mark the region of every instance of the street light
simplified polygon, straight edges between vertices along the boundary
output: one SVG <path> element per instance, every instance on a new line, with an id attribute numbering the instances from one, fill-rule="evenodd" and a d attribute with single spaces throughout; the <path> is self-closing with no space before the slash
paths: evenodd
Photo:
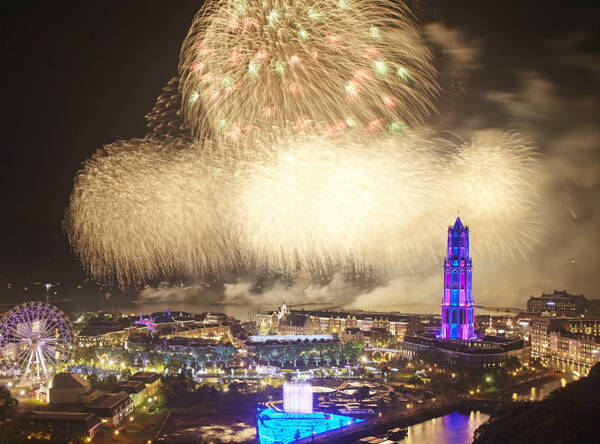
<path id="1" fill-rule="evenodd" d="M 49 291 L 52 286 L 52 284 L 51 283 L 47 283 L 43 286 L 46 288 L 46 302 L 50 301 L 49 300 Z"/>

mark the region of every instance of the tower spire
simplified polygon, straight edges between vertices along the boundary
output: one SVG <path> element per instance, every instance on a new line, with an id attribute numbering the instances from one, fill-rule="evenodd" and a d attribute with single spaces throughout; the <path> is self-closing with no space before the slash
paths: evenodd
<path id="1" fill-rule="evenodd" d="M 472 263 L 469 254 L 469 228 L 464 226 L 458 216 L 454 224 L 448 228 L 448 235 L 447 256 L 444 266 L 444 293 L 442 303 L 442 338 L 467 340 L 474 336 L 472 285 Z"/>

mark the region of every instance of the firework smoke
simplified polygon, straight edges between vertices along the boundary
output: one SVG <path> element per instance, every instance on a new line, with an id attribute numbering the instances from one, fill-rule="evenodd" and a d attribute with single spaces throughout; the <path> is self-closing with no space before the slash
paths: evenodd
<path id="1" fill-rule="evenodd" d="M 204 137 L 211 135 L 231 140 L 239 140 L 251 134 L 274 127 L 301 130 L 316 126 L 338 132 L 349 127 L 370 132 L 399 132 L 407 125 L 421 122 L 433 109 L 437 86 L 429 52 L 404 6 L 393 1 L 347 0 L 332 1 L 318 0 L 209 0 L 196 17 L 182 47 L 180 70 L 183 88 L 183 110 L 186 122 L 197 136 Z"/>
<path id="2" fill-rule="evenodd" d="M 209 142 L 177 148 L 174 140 L 135 140 L 110 145 L 90 159 L 77 179 L 67 219 L 69 237 L 85 266 L 98 280 L 116 278 L 121 284 L 168 275 L 194 277 L 241 268 L 294 275 L 298 273 L 328 274 L 338 270 L 367 273 L 394 270 L 405 272 L 429 265 L 444 251 L 439 232 L 455 215 L 458 208 L 474 229 L 473 255 L 479 258 L 524 252 L 535 236 L 536 160 L 530 147 L 516 135 L 490 131 L 459 145 L 420 134 L 374 139 L 370 144 L 350 138 L 302 137 L 292 136 L 246 149 L 244 159 L 224 161 Z"/>

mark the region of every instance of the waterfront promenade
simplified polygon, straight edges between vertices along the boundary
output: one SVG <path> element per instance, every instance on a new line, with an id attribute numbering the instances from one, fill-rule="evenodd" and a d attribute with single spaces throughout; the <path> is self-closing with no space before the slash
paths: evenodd
<path id="1" fill-rule="evenodd" d="M 297 441 L 298 444 L 317 443 L 337 443 L 341 444 L 355 442 L 360 439 L 372 435 L 381 435 L 386 433 L 389 429 L 397 427 L 404 427 L 418 424 L 433 418 L 441 417 L 457 411 L 464 412 L 468 412 L 476 410 L 486 413 L 491 414 L 500 406 L 511 401 L 489 400 L 465 400 L 447 403 L 443 405 L 432 407 L 415 408 L 410 414 L 395 412 L 388 413 L 380 417 L 375 417 L 368 420 L 364 423 L 353 427 L 320 434 L 316 436 Z"/>

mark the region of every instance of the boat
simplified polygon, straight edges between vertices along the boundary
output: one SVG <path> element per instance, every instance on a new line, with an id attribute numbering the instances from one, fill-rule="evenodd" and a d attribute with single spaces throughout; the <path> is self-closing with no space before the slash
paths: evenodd
<path id="1" fill-rule="evenodd" d="M 405 438 L 408 434 L 408 428 L 406 427 L 396 427 L 398 428 L 391 429 L 387 431 L 386 437 L 391 440 L 396 440 Z"/>

